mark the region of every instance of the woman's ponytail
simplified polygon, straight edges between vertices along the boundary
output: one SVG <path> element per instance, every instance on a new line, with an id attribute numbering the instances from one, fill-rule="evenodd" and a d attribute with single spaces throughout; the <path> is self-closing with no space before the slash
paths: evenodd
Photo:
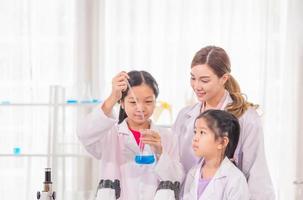
<path id="1" fill-rule="evenodd" d="M 225 84 L 225 88 L 229 93 L 233 101 L 231 104 L 227 105 L 226 110 L 231 113 L 238 118 L 242 116 L 249 107 L 253 107 L 257 108 L 259 106 L 252 103 L 248 102 L 244 96 L 241 92 L 240 87 L 236 80 L 234 79 L 232 75 L 229 75 L 229 78 Z"/>

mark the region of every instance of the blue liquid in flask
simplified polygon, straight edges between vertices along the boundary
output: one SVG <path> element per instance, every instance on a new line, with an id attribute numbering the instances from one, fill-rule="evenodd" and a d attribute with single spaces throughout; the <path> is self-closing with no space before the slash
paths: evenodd
<path id="1" fill-rule="evenodd" d="M 138 164 L 151 164 L 155 162 L 155 156 L 153 155 L 136 155 L 135 158 L 135 162 Z"/>
<path id="2" fill-rule="evenodd" d="M 150 146 L 146 144 L 145 146 L 142 142 L 141 144 L 141 139 L 139 143 L 140 152 L 136 155 L 135 156 L 135 162 L 138 164 L 151 164 L 155 162 L 155 156 L 153 152 L 151 150 Z"/>

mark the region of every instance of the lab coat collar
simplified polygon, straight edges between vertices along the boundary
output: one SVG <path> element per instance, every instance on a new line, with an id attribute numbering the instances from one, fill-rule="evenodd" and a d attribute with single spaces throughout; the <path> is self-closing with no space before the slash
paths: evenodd
<path id="1" fill-rule="evenodd" d="M 231 99 L 230 93 L 226 90 L 225 89 L 226 94 L 225 99 L 222 101 L 224 101 L 220 109 L 220 110 L 224 110 L 229 104 L 233 102 L 232 97 Z"/>
<path id="2" fill-rule="evenodd" d="M 125 147 L 129 149 L 135 153 L 138 153 L 140 150 L 138 144 L 137 144 L 133 135 L 129 128 L 127 123 L 127 119 L 124 120 L 124 121 L 119 124 L 118 125 L 118 134 L 120 134 L 125 135 L 124 140 Z M 150 120 L 151 126 L 150 124 L 150 129 L 155 130 L 153 131 L 159 132 L 159 131 L 155 124 Z"/>
<path id="3" fill-rule="evenodd" d="M 211 179 L 220 179 L 225 177 L 229 174 L 227 173 L 229 168 L 231 167 L 232 163 L 226 156 L 222 161 L 219 168 L 218 169 L 215 174 L 213 178 Z M 200 177 L 201 173 L 201 168 L 205 161 L 206 160 L 202 159 L 201 160 L 199 164 L 199 170 L 197 170 L 196 175 L 196 176 Z"/>
<path id="4" fill-rule="evenodd" d="M 211 197 L 215 195 L 216 189 L 216 182 L 220 181 L 226 178 L 227 177 L 231 167 L 232 167 L 233 163 L 226 157 L 225 157 L 222 162 L 220 166 L 208 185 L 205 190 L 202 196 L 200 196 L 204 198 L 202 199 L 212 199 Z M 201 168 L 204 163 L 204 159 L 202 159 L 196 172 L 195 177 L 196 185 L 195 183 L 196 189 L 195 191 L 197 191 L 198 183 L 199 179 L 201 176 Z"/>
<path id="5" fill-rule="evenodd" d="M 189 108 L 189 109 L 186 113 L 187 116 L 190 117 L 197 117 L 200 113 L 201 108 L 202 104 L 202 102 L 199 102 L 197 103 Z"/>
<path id="6" fill-rule="evenodd" d="M 124 121 L 119 124 L 118 125 L 118 133 L 121 134 L 128 135 L 132 135 L 132 133 L 129 128 L 127 123 L 127 119 L 124 120 Z M 150 129 L 156 131 L 158 131 L 158 129 L 156 125 L 151 121 L 153 120 L 150 120 Z"/>
<path id="7" fill-rule="evenodd" d="M 189 109 L 186 114 L 190 117 L 196 117 L 200 114 L 201 108 L 204 102 L 198 102 Z M 227 107 L 228 103 L 229 104 L 233 102 L 233 101 L 228 91 L 226 89 L 225 91 L 226 95 L 224 95 L 223 103 L 221 107 L 218 109 L 223 110 Z"/>

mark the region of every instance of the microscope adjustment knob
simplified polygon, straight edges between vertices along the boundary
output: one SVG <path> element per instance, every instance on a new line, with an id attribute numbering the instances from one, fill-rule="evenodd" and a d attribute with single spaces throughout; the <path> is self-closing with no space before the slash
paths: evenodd
<path id="1" fill-rule="evenodd" d="M 52 196 L 53 200 L 57 199 L 56 198 L 56 192 L 53 192 Z"/>
<path id="2" fill-rule="evenodd" d="M 41 195 L 39 191 L 37 193 L 37 199 L 40 199 Z"/>

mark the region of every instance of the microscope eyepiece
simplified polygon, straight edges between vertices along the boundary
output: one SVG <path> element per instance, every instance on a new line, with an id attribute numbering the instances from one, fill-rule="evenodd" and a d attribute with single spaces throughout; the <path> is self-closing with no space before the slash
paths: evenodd
<path id="1" fill-rule="evenodd" d="M 45 180 L 44 184 L 51 184 L 52 183 L 51 178 L 51 168 L 45 168 Z"/>

